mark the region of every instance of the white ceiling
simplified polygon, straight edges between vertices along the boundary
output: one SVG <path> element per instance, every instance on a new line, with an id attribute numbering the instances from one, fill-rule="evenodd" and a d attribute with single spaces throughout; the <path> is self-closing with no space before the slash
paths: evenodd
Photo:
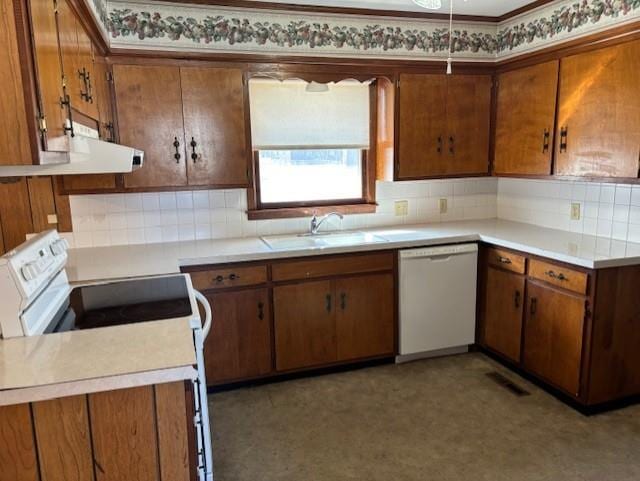
<path id="1" fill-rule="evenodd" d="M 439 10 L 426 10 L 414 4 L 412 0 L 252 0 L 258 2 L 271 2 L 323 6 L 390 10 L 424 12 L 445 13 L 449 13 L 449 0 L 442 0 L 442 8 Z M 534 2 L 531 0 L 510 0 L 506 1 L 502 0 L 454 0 L 454 13 L 458 14 L 488 16 L 499 16 Z"/>

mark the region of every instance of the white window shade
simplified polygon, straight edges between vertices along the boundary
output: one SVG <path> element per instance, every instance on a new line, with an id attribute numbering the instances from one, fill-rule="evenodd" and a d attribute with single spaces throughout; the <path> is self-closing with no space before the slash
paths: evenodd
<path id="1" fill-rule="evenodd" d="M 251 79 L 249 86 L 252 138 L 254 150 L 278 149 L 282 150 L 309 149 L 349 148 L 368 149 L 370 144 L 370 107 L 369 84 L 351 80 L 328 84 L 328 90 L 324 92 L 314 92 L 307 88 L 308 83 L 300 80 Z"/>

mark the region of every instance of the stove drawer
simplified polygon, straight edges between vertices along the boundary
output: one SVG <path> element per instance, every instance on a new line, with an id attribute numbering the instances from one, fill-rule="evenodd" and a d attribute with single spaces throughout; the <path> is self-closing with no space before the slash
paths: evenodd
<path id="1" fill-rule="evenodd" d="M 267 266 L 251 266 L 214 269 L 199 271 L 192 271 L 190 274 L 194 288 L 201 291 L 237 287 L 249 286 L 265 284 L 267 281 Z"/>

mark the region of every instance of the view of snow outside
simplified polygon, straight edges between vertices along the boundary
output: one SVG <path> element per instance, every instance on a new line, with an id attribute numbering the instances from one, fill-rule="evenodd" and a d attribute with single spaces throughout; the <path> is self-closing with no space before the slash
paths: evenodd
<path id="1" fill-rule="evenodd" d="M 317 150 L 263 150 L 259 152 L 260 191 L 262 204 L 354 199 L 362 199 L 362 151 L 358 149 L 319 149 Z"/>

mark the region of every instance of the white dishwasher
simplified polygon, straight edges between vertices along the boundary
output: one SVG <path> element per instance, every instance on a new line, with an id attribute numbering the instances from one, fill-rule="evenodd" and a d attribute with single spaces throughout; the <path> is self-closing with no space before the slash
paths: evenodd
<path id="1" fill-rule="evenodd" d="M 403 362 L 421 358 L 465 352 L 475 341 L 477 272 L 477 261 L 478 249 L 477 244 L 463 244 L 405 250 L 399 252 L 400 328 L 400 353 L 396 362 Z"/>

